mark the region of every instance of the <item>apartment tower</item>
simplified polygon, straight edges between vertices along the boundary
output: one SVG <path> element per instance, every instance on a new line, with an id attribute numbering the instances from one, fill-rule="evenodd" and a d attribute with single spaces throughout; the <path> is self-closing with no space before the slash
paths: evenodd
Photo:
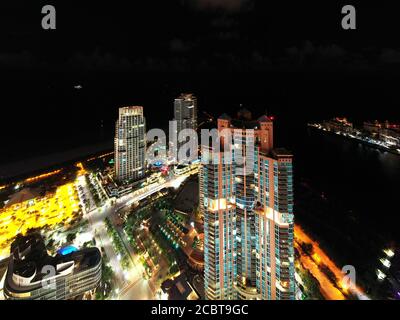
<path id="1" fill-rule="evenodd" d="M 139 180 L 144 177 L 145 171 L 145 151 L 146 146 L 145 135 L 146 129 L 145 124 L 145 120 L 143 112 L 143 107 L 139 106 L 132 106 L 128 107 L 123 107 L 119 109 L 119 117 L 116 123 L 115 146 L 115 176 L 117 180 L 122 183 L 127 183 Z"/>
<path id="2" fill-rule="evenodd" d="M 294 260 L 293 237 L 293 186 L 292 155 L 284 149 L 273 149 L 273 121 L 265 115 L 254 121 L 249 110 L 241 109 L 234 120 L 225 114 L 218 119 L 218 131 L 223 138 L 223 132 L 229 131 L 232 138 L 229 147 L 225 140 L 222 144 L 225 152 L 213 150 L 213 153 L 227 155 L 226 149 L 231 150 L 232 162 L 230 165 L 209 163 L 204 158 L 200 176 L 200 205 L 205 218 L 205 277 L 206 295 L 208 299 L 263 299 L 267 300 L 294 299 Z M 211 282 L 206 280 L 219 273 L 220 288 L 228 286 L 214 295 L 208 294 L 215 289 L 209 287 Z M 219 261 L 215 261 L 211 258 L 218 246 L 219 252 Z M 228 276 L 225 271 L 231 269 L 233 270 Z M 211 170 L 213 181 L 209 182 Z M 210 193 L 210 182 L 214 191 Z M 218 223 L 211 224 L 215 219 Z M 233 259 L 228 259 L 232 253 Z M 225 277 L 222 282 L 221 275 Z"/>

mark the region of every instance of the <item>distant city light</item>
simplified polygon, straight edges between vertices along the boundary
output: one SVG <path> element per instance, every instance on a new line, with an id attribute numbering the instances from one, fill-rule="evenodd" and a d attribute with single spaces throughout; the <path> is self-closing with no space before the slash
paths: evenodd
<path id="1" fill-rule="evenodd" d="M 386 268 L 390 268 L 391 264 L 389 260 L 382 258 L 381 257 L 380 261 Z"/>
<path id="2" fill-rule="evenodd" d="M 160 300 L 168 300 L 169 297 L 167 293 L 166 293 L 161 290 L 158 292 L 159 301 Z"/>
<path id="3" fill-rule="evenodd" d="M 389 249 L 386 249 L 382 251 L 387 255 L 387 257 L 391 258 L 396 254 L 392 251 L 394 250 Z"/>
<path id="4" fill-rule="evenodd" d="M 386 274 L 385 274 L 379 269 L 377 269 L 376 272 L 377 276 L 379 280 L 384 280 L 386 278 Z"/>

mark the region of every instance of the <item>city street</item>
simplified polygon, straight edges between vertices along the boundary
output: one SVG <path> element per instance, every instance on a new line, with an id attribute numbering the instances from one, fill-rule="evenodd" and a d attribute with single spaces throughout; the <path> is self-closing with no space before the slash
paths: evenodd
<path id="1" fill-rule="evenodd" d="M 344 277 L 343 273 L 319 246 L 317 242 L 312 240 L 301 228 L 300 226 L 296 225 L 295 228 L 295 245 L 301 253 L 300 260 L 303 264 L 313 275 L 318 281 L 320 285 L 322 293 L 326 299 L 333 300 L 341 300 L 345 299 L 344 294 L 348 290 L 355 295 L 361 300 L 369 300 L 369 297 L 364 293 L 362 289 L 356 286 L 346 289 L 342 281 Z M 323 264 L 327 266 L 339 281 L 340 288 L 335 287 L 325 274 L 321 270 L 317 263 L 302 251 L 298 243 L 300 241 L 308 244 L 312 244 L 314 255 L 322 265 Z"/>
<path id="2" fill-rule="evenodd" d="M 128 300 L 155 299 L 155 295 L 156 289 L 154 285 L 155 277 L 149 280 L 144 279 L 143 275 L 144 270 L 133 250 L 126 236 L 121 227 L 115 226 L 131 259 L 133 265 L 132 270 L 126 271 L 122 269 L 120 261 L 112 243 L 112 239 L 108 236 L 104 220 L 108 217 L 112 217 L 117 211 L 126 206 L 129 206 L 140 201 L 165 188 L 178 188 L 189 176 L 197 171 L 197 167 L 186 173 L 178 176 L 170 175 L 160 184 L 155 183 L 151 185 L 135 191 L 116 200 L 114 204 L 111 204 L 111 200 L 101 207 L 88 212 L 86 215 L 90 223 L 92 233 L 95 237 L 97 243 L 104 248 L 105 253 L 109 259 L 112 268 L 116 277 L 118 288 L 115 293 L 119 299 Z M 86 194 L 91 194 L 84 179 L 78 179 L 77 184 L 82 186 Z"/>

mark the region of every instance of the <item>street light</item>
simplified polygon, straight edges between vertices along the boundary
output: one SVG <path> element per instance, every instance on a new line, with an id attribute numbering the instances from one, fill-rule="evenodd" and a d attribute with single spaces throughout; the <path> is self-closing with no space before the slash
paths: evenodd
<path id="1" fill-rule="evenodd" d="M 384 266 L 387 268 L 390 268 L 391 264 L 389 260 L 384 258 L 381 258 L 380 261 L 383 265 Z"/>
<path id="2" fill-rule="evenodd" d="M 379 269 L 377 269 L 376 272 L 378 279 L 379 280 L 384 280 L 386 278 L 386 274 L 385 274 Z"/>
<path id="3" fill-rule="evenodd" d="M 387 255 L 387 257 L 391 258 L 396 254 L 392 251 L 394 250 L 389 249 L 386 249 L 382 251 Z"/>

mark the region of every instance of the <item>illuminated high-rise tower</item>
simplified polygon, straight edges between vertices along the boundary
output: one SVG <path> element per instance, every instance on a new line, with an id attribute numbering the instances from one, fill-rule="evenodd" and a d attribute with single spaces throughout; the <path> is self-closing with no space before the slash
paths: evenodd
<path id="1" fill-rule="evenodd" d="M 235 278 L 235 219 L 234 184 L 232 180 L 234 167 L 230 164 L 224 164 L 224 153 L 209 147 L 208 151 L 202 154 L 203 158 L 206 157 L 218 158 L 218 163 L 210 163 L 201 167 L 200 174 L 201 212 L 204 217 L 204 224 L 205 236 L 204 240 L 205 278 L 205 290 L 206 298 L 212 300 L 229 300 L 235 298 L 234 280 Z"/>
<path id="2" fill-rule="evenodd" d="M 189 93 L 182 93 L 179 97 L 175 99 L 174 104 L 174 118 L 177 122 L 177 127 L 178 135 L 181 130 L 186 129 L 190 129 L 197 130 L 197 98 L 193 94 Z"/>
<path id="3" fill-rule="evenodd" d="M 189 93 L 182 93 L 179 97 L 174 100 L 174 119 L 176 122 L 176 138 L 179 139 L 179 133 L 183 130 L 187 129 L 191 129 L 197 131 L 197 125 L 198 127 L 197 118 L 197 98 L 193 94 Z M 179 148 L 186 142 L 178 142 L 176 148 L 177 146 L 177 153 L 179 150 Z"/>
<path id="4" fill-rule="evenodd" d="M 218 131 L 222 137 L 224 131 L 230 132 L 232 139 L 231 148 L 233 160 L 231 165 L 217 165 L 203 164 L 200 174 L 200 191 L 201 209 L 205 219 L 205 242 L 209 248 L 205 250 L 205 284 L 207 299 L 294 299 L 294 260 L 293 237 L 293 188 L 292 155 L 285 150 L 273 148 L 273 123 L 270 117 L 263 116 L 257 120 L 252 120 L 250 112 L 243 109 L 238 114 L 237 118 L 233 119 L 225 115 L 218 119 Z M 224 289 L 230 296 L 220 294 L 211 295 L 208 278 L 215 272 L 219 275 L 220 284 L 228 286 Z M 218 228 L 208 222 L 215 206 L 209 198 L 213 196 L 217 201 Z M 219 259 L 215 262 L 209 256 L 219 247 Z M 214 193 L 210 193 L 210 170 L 214 171 L 212 183 Z M 233 234 L 233 244 L 227 245 L 227 239 Z M 234 259 L 228 259 L 232 250 Z M 224 270 L 234 270 L 228 275 Z M 250 144 L 254 148 L 246 148 Z M 233 209 L 227 213 L 228 207 Z M 228 193 L 225 186 L 229 186 Z M 226 150 L 227 145 L 223 143 Z"/>
<path id="5" fill-rule="evenodd" d="M 115 148 L 115 175 L 117 180 L 121 182 L 129 182 L 138 180 L 144 177 L 145 171 L 145 149 L 146 145 L 145 136 L 145 119 L 143 113 L 143 107 L 139 106 L 134 106 L 130 107 L 123 107 L 119 109 L 119 117 L 116 123 Z"/>
<path id="6" fill-rule="evenodd" d="M 254 208 L 255 220 L 257 265 L 256 276 L 256 287 L 261 299 L 270 300 L 289 300 L 294 299 L 295 291 L 294 266 L 294 249 L 293 245 L 294 229 L 293 200 L 293 171 L 292 154 L 284 149 L 273 149 L 270 155 L 260 152 L 257 158 L 256 169 L 256 203 Z"/>

